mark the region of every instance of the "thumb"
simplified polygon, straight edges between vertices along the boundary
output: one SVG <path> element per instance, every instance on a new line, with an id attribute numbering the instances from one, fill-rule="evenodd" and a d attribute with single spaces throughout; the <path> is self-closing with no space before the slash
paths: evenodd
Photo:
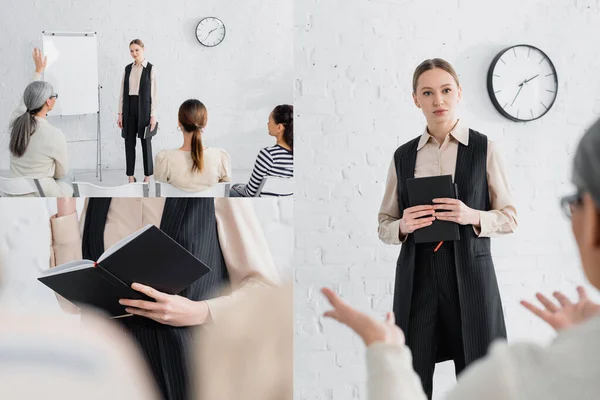
<path id="1" fill-rule="evenodd" d="M 386 316 L 386 323 L 389 325 L 395 325 L 395 314 L 392 312 L 388 312 Z"/>

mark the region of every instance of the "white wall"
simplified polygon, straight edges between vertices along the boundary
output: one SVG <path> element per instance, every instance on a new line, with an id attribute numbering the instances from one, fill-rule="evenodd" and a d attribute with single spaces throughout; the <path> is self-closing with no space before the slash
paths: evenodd
<path id="1" fill-rule="evenodd" d="M 296 192 L 295 347 L 296 399 L 365 399 L 364 347 L 349 330 L 319 316 L 328 308 L 317 290 L 325 284 L 339 291 L 351 304 L 381 316 L 392 307 L 394 267 L 400 248 L 382 244 L 377 237 L 377 214 L 384 189 L 387 170 L 395 148 L 423 132 L 424 117 L 411 101 L 411 82 L 414 69 L 425 58 L 442 57 L 454 64 L 463 85 L 462 118 L 499 144 L 513 191 L 518 213 L 519 228 L 516 234 L 491 241 L 510 340 L 527 339 L 546 342 L 554 332 L 517 304 L 520 299 L 532 299 L 537 290 L 550 294 L 556 289 L 574 296 L 576 284 L 584 282 L 570 226 L 559 210 L 558 197 L 571 191 L 569 183 L 570 161 L 578 138 L 600 112 L 599 83 L 600 54 L 592 38 L 600 37 L 600 10 L 598 1 L 547 2 L 536 0 L 508 0 L 502 3 L 477 0 L 422 2 L 398 0 L 352 0 L 324 1 L 309 0 L 295 3 L 295 98 L 298 132 L 296 163 L 298 188 Z M 549 113 L 540 120 L 524 124 L 509 122 L 494 109 L 486 91 L 486 73 L 493 58 L 502 48 L 525 42 L 543 49 L 555 63 L 559 81 L 558 99 Z M 445 363 L 437 368 L 434 385 L 441 393 L 454 383 L 452 364 Z"/>
<path id="2" fill-rule="evenodd" d="M 204 137 L 207 144 L 224 148 L 231 154 L 233 169 L 250 169 L 260 148 L 273 144 L 273 139 L 268 136 L 266 126 L 269 113 L 276 104 L 292 103 L 292 0 L 251 0 L 242 2 L 231 0 L 192 1 L 188 0 L 156 1 L 128 0 L 87 1 L 57 0 L 50 2 L 0 0 L 0 25 L 3 33 L 0 38 L 0 169 L 8 169 L 8 119 L 19 100 L 34 71 L 31 53 L 33 47 L 41 47 L 42 31 L 97 31 L 99 36 L 99 82 L 103 86 L 101 97 L 103 168 L 125 168 L 124 142 L 116 125 L 119 90 L 124 67 L 131 62 L 128 45 L 133 38 L 140 38 L 145 42 L 147 59 L 156 66 L 158 85 L 158 118 L 161 128 L 153 143 L 154 154 L 160 149 L 180 147 L 182 140 L 177 128 L 177 112 L 181 103 L 188 98 L 199 98 L 207 107 L 210 119 Z M 96 116 L 51 117 L 50 121 L 63 130 L 69 140 L 96 138 Z M 224 42 L 215 48 L 204 48 L 195 38 L 195 28 L 200 19 L 207 16 L 217 16 L 225 23 L 227 32 Z M 95 168 L 95 143 L 69 143 L 69 154 L 73 168 Z"/>
<path id="3" fill-rule="evenodd" d="M 49 267 L 50 245 L 50 236 L 49 216 L 56 212 L 56 201 L 52 199 L 5 199 L 0 199 L 0 307 L 14 311 L 26 308 L 43 308 L 51 312 L 60 312 L 54 293 L 36 280 L 41 273 Z M 282 278 L 288 280 L 291 276 L 294 238 L 293 233 L 293 199 L 246 199 L 241 201 L 251 201 L 262 227 L 275 263 Z M 83 205 L 83 199 L 78 199 L 78 207 L 80 212 Z"/>

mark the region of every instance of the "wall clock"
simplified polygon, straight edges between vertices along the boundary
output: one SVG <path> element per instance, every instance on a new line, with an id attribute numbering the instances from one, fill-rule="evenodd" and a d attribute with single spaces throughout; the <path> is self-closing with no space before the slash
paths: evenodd
<path id="1" fill-rule="evenodd" d="M 493 60 L 488 71 L 487 84 L 488 93 L 495 108 L 504 116 L 512 121 L 523 122 L 536 120 L 546 114 L 554 104 L 557 96 L 558 83 L 556 70 L 552 62 L 544 52 L 532 45 L 520 44 L 503 49 Z"/>
<path id="2" fill-rule="evenodd" d="M 206 17 L 201 20 L 198 24 L 196 28 L 196 36 L 199 42 L 203 45 L 207 47 L 214 47 L 220 44 L 224 40 L 226 32 L 225 26 L 221 20 L 215 17 Z"/>

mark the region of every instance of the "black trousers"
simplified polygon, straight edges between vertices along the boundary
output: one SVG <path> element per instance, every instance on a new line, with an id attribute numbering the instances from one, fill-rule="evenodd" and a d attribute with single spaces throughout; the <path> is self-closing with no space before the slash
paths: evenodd
<path id="1" fill-rule="evenodd" d="M 126 153 L 126 176 L 133 176 L 135 169 L 136 147 L 136 143 L 138 135 L 139 117 L 139 110 L 138 106 L 139 100 L 139 96 L 129 96 L 129 105 L 127 121 L 123 121 L 123 124 L 127 124 L 125 143 Z M 144 175 L 149 176 L 153 175 L 153 164 L 151 138 L 146 139 L 140 139 L 142 148 Z"/>
<path id="2" fill-rule="evenodd" d="M 431 399 L 433 390 L 433 377 L 436 360 L 441 359 L 450 359 L 454 361 L 456 376 L 466 367 L 462 337 L 461 320 L 453 246 L 452 242 L 445 242 L 435 254 L 434 249 L 438 244 L 418 244 L 416 250 L 416 258 L 411 305 L 406 343 L 413 355 L 413 367 L 420 378 L 426 395 Z"/>

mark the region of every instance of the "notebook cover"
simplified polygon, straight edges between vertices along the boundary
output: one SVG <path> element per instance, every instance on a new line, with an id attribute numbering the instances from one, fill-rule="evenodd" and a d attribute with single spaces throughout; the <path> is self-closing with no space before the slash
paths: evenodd
<path id="1" fill-rule="evenodd" d="M 432 199 L 437 198 L 457 198 L 457 187 L 452 181 L 452 175 L 443 175 L 421 178 L 412 178 L 407 180 L 407 186 L 409 202 L 410 207 L 418 205 L 433 205 Z M 435 219 L 431 225 L 417 230 L 413 233 L 415 243 L 429 243 L 434 242 L 460 240 L 459 228 L 457 223 L 446 221 L 442 221 Z"/>

